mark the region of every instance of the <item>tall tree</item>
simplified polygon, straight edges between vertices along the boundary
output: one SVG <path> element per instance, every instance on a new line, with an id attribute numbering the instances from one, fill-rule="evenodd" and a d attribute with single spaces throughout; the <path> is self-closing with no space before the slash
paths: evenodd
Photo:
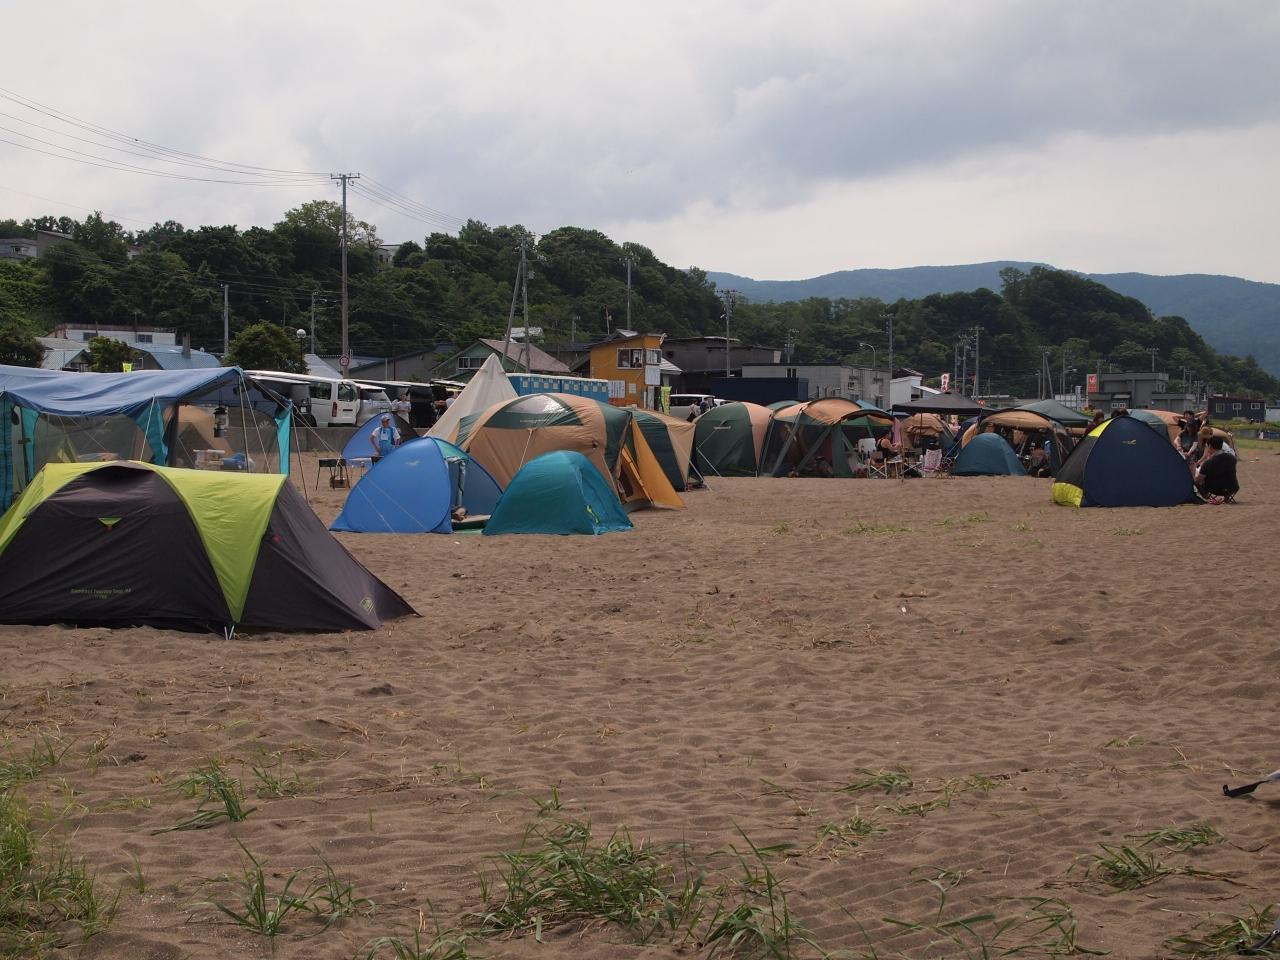
<path id="1" fill-rule="evenodd" d="M 240 367 L 244 369 L 258 369 L 302 373 L 306 372 L 302 343 L 288 330 L 272 323 L 260 322 L 245 327 L 231 340 L 229 351 L 223 359 L 224 365 Z"/>

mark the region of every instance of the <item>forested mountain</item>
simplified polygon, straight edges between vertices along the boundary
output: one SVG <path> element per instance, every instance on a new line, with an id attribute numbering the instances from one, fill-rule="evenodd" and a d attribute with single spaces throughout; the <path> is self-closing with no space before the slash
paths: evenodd
<path id="1" fill-rule="evenodd" d="M 1214 389 L 1279 395 L 1280 383 L 1251 360 L 1218 355 L 1181 317 L 1155 317 L 1142 303 L 1083 277 L 1037 265 L 1006 265 L 972 291 L 910 296 L 889 288 L 883 298 L 825 296 L 781 303 L 740 299 L 733 309 L 733 336 L 778 347 L 793 337 L 796 360 L 871 362 L 873 344 L 878 362 L 887 361 L 886 319 L 894 317 L 896 362 L 934 377 L 952 369 L 957 338 L 979 331 L 984 391 L 1034 395 L 1043 358 L 1059 378 L 1065 365 L 1069 384 L 1104 366 L 1147 369 L 1151 347 L 1174 381 L 1207 382 Z M 189 229 L 171 221 L 134 234 L 95 214 L 82 222 L 51 218 L 22 222 L 0 220 L 0 236 L 31 235 L 38 227 L 72 234 L 73 242 L 48 247 L 36 261 L 0 261 L 0 353 L 18 363 L 22 351 L 3 346 L 18 335 L 44 333 L 60 322 L 156 325 L 189 333 L 195 346 L 221 350 L 223 289 L 229 290 L 232 333 L 260 320 L 309 330 L 313 296 L 319 352 L 336 353 L 340 345 L 338 240 L 342 209 L 333 202 L 316 201 L 286 212 L 274 227 L 207 226 Z M 627 260 L 631 270 L 631 327 L 677 336 L 722 333 L 724 305 L 704 271 L 671 268 L 638 243 L 616 243 L 598 231 L 566 226 L 535 238 L 525 228 L 469 222 L 457 235 L 437 233 L 399 246 L 390 263 L 383 262 L 375 227 L 349 219 L 350 339 L 352 353 L 381 356 L 502 333 L 507 320 L 522 243 L 529 258 L 528 299 L 531 325 L 543 327 L 546 341 L 598 338 L 627 323 Z"/>
<path id="2" fill-rule="evenodd" d="M 1280 375 L 1280 285 L 1226 276 L 1199 274 L 1161 276 L 1139 273 L 1079 274 L 1141 301 L 1157 315 L 1183 316 L 1214 348 L 1230 353 L 1254 355 L 1263 368 Z M 1012 267 L 1026 272 L 1041 263 L 998 261 L 978 264 L 842 271 L 798 281 L 760 281 L 727 273 L 709 272 L 708 277 L 721 289 L 736 289 L 752 300 L 781 302 L 819 297 L 856 299 L 870 297 L 888 301 L 919 298 L 934 294 L 972 291 L 981 288 L 1000 290 L 1000 271 Z"/>

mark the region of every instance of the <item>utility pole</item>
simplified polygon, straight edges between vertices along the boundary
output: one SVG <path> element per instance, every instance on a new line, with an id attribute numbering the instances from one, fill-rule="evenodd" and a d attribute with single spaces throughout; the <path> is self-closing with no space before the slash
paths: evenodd
<path id="1" fill-rule="evenodd" d="M 960 373 L 960 392 L 962 396 L 966 394 L 967 374 L 967 361 L 969 350 L 969 341 L 967 337 L 962 336 L 959 341 L 959 346 L 961 350 Z"/>
<path id="2" fill-rule="evenodd" d="M 731 361 L 730 328 L 733 308 L 737 294 L 734 290 L 725 290 L 724 295 L 725 311 L 724 315 L 725 325 L 725 378 L 731 378 Z"/>
<path id="3" fill-rule="evenodd" d="M 341 250 L 341 351 L 340 362 L 342 377 L 347 378 L 350 365 L 350 354 L 348 334 L 349 303 L 348 298 L 348 227 L 347 196 L 348 180 L 360 178 L 360 173 L 330 174 L 331 179 L 340 180 L 342 193 Z"/>
<path id="4" fill-rule="evenodd" d="M 311 293 L 310 321 L 311 345 L 311 353 L 316 355 L 315 322 L 315 293 L 314 289 Z"/>
<path id="5" fill-rule="evenodd" d="M 229 284 L 224 283 L 222 286 L 224 296 L 223 305 L 223 329 L 224 339 L 223 354 L 224 360 L 229 351 Z"/>
<path id="6" fill-rule="evenodd" d="M 974 391 L 973 396 L 977 396 L 981 393 L 980 384 L 980 339 L 981 327 L 977 325 L 973 328 L 974 340 L 974 353 L 975 357 L 974 376 Z"/>
<path id="7" fill-rule="evenodd" d="M 1156 359 L 1159 352 L 1158 348 L 1153 347 L 1147 348 L 1147 352 L 1151 355 L 1151 371 L 1154 375 L 1156 371 Z"/>
<path id="8" fill-rule="evenodd" d="M 521 260 L 520 264 L 522 277 L 521 282 L 522 309 L 524 325 L 523 350 L 523 364 L 526 372 L 531 372 L 529 367 L 530 357 L 530 341 L 531 337 L 528 304 L 527 287 L 528 271 L 526 255 L 526 245 L 523 239 L 520 246 Z"/>
<path id="9" fill-rule="evenodd" d="M 893 327 L 894 315 L 890 313 L 886 314 L 887 324 L 888 353 L 885 404 L 884 410 L 891 409 L 893 404 L 892 391 L 892 385 L 894 365 L 894 331 Z"/>
<path id="10" fill-rule="evenodd" d="M 631 307 L 632 289 L 631 271 L 632 265 L 632 258 L 629 256 L 625 258 L 626 270 L 626 317 L 627 329 L 633 329 L 631 325 L 632 321 Z"/>
<path id="11" fill-rule="evenodd" d="M 571 330 L 570 345 L 576 343 L 576 324 L 579 318 L 577 314 L 571 316 Z"/>
<path id="12" fill-rule="evenodd" d="M 1060 392 L 1065 395 L 1067 391 L 1066 377 L 1067 373 L 1067 360 L 1068 356 L 1067 351 L 1063 348 L 1061 356 Z"/>

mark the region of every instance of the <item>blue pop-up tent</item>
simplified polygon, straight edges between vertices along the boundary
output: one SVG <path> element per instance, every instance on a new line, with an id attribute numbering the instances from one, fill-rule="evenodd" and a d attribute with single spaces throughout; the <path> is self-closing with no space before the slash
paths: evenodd
<path id="1" fill-rule="evenodd" d="M 515 474 L 484 529 L 484 535 L 513 534 L 599 534 L 632 529 L 632 523 L 614 491 L 588 459 L 577 451 L 552 451 L 529 461 Z"/>
<path id="2" fill-rule="evenodd" d="M 1003 475 L 1026 476 L 1026 471 L 1013 449 L 1005 439 L 996 433 L 985 433 L 974 436 L 957 457 L 951 472 L 955 476 Z"/>
<path id="3" fill-rule="evenodd" d="M 329 529 L 349 532 L 448 533 L 452 531 L 452 512 L 455 507 L 462 506 L 469 517 L 492 514 L 501 494 L 501 488 L 481 465 L 458 447 L 439 438 L 423 437 L 404 443 L 374 465 L 352 489 L 342 511 Z"/>
<path id="4" fill-rule="evenodd" d="M 183 403 L 227 410 L 229 419 L 239 415 L 246 431 L 250 412 L 271 418 L 275 444 L 282 473 L 287 473 L 291 423 L 291 406 L 257 387 L 236 367 L 210 369 L 113 373 L 75 373 L 0 365 L 0 423 L 9 428 L 0 444 L 0 505 L 7 507 L 15 494 L 50 458 L 45 451 L 55 445 L 63 459 L 85 454 L 70 443 L 50 443 L 46 435 L 63 429 L 68 423 L 103 422 L 110 417 L 132 424 L 144 440 L 150 463 L 171 464 L 174 433 L 179 426 L 178 409 Z M 136 456 L 136 450 L 96 449 L 89 454 Z"/>

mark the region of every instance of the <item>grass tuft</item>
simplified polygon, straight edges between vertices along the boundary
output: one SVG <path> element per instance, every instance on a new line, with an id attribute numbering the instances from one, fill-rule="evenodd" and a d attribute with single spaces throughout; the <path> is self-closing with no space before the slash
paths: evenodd
<path id="1" fill-rule="evenodd" d="M 287 877 L 282 888 L 277 892 L 270 892 L 262 865 L 243 844 L 238 844 L 249 861 L 241 876 L 232 881 L 238 891 L 238 909 L 216 901 L 212 905 L 232 923 L 254 933 L 273 939 L 281 932 L 286 918 L 295 912 L 308 911 L 308 891 L 297 893 L 294 886 L 299 880 L 300 872 L 296 871 Z"/>
<path id="2" fill-rule="evenodd" d="M 176 783 L 174 787 L 189 796 L 201 796 L 200 801 L 194 814 L 169 827 L 154 831 L 153 834 L 210 828 L 222 822 L 243 822 L 256 808 L 244 808 L 245 796 L 239 779 L 228 776 L 218 761 L 211 761 Z"/>
<path id="3" fill-rule="evenodd" d="M 843 529 L 842 534 L 851 536 L 866 535 L 889 535 L 914 532 L 913 528 L 906 525 L 890 523 L 878 524 L 872 524 L 861 521 L 857 521 L 850 526 Z"/>
<path id="4" fill-rule="evenodd" d="M 1157 844 L 1179 852 L 1184 852 L 1196 847 L 1215 845 L 1225 840 L 1222 834 L 1208 823 L 1199 823 L 1187 828 L 1167 828 L 1128 836 L 1142 841 L 1140 845 L 1144 847 Z"/>
<path id="5" fill-rule="evenodd" d="M 1165 946 L 1175 953 L 1195 958 L 1246 955 L 1265 957 L 1280 957 L 1280 943 L 1258 950 L 1250 949 L 1262 940 L 1274 929 L 1277 922 L 1276 906 L 1271 905 L 1264 907 L 1248 906 L 1248 914 L 1212 914 L 1184 934 L 1172 937 L 1165 941 Z"/>
<path id="6" fill-rule="evenodd" d="M 53 843 L 49 830 L 39 836 L 33 831 L 29 809 L 13 793 L 0 793 L 0 957 L 23 957 L 43 955 L 44 951 L 82 945 L 91 937 L 107 927 L 115 917 L 119 895 L 105 896 L 83 859 L 72 858 L 66 847 Z"/>
<path id="7" fill-rule="evenodd" d="M 1128 846 L 1113 847 L 1106 844 L 1099 844 L 1103 853 L 1090 855 L 1092 861 L 1088 869 L 1090 875 L 1096 874 L 1102 883 L 1119 891 L 1131 890 L 1146 886 L 1174 872 L 1150 854 L 1142 854 Z"/>
<path id="8" fill-rule="evenodd" d="M 39 777 L 47 770 L 57 765 L 72 745 L 42 733 L 26 752 L 0 759 L 0 792 L 7 792 Z"/>
<path id="9" fill-rule="evenodd" d="M 910 793 L 914 786 L 914 782 L 903 765 L 890 770 L 879 770 L 859 769 L 857 772 L 863 775 L 862 779 L 854 781 L 839 789 L 843 792 L 859 792 L 869 790 L 876 790 L 889 795 Z"/>

